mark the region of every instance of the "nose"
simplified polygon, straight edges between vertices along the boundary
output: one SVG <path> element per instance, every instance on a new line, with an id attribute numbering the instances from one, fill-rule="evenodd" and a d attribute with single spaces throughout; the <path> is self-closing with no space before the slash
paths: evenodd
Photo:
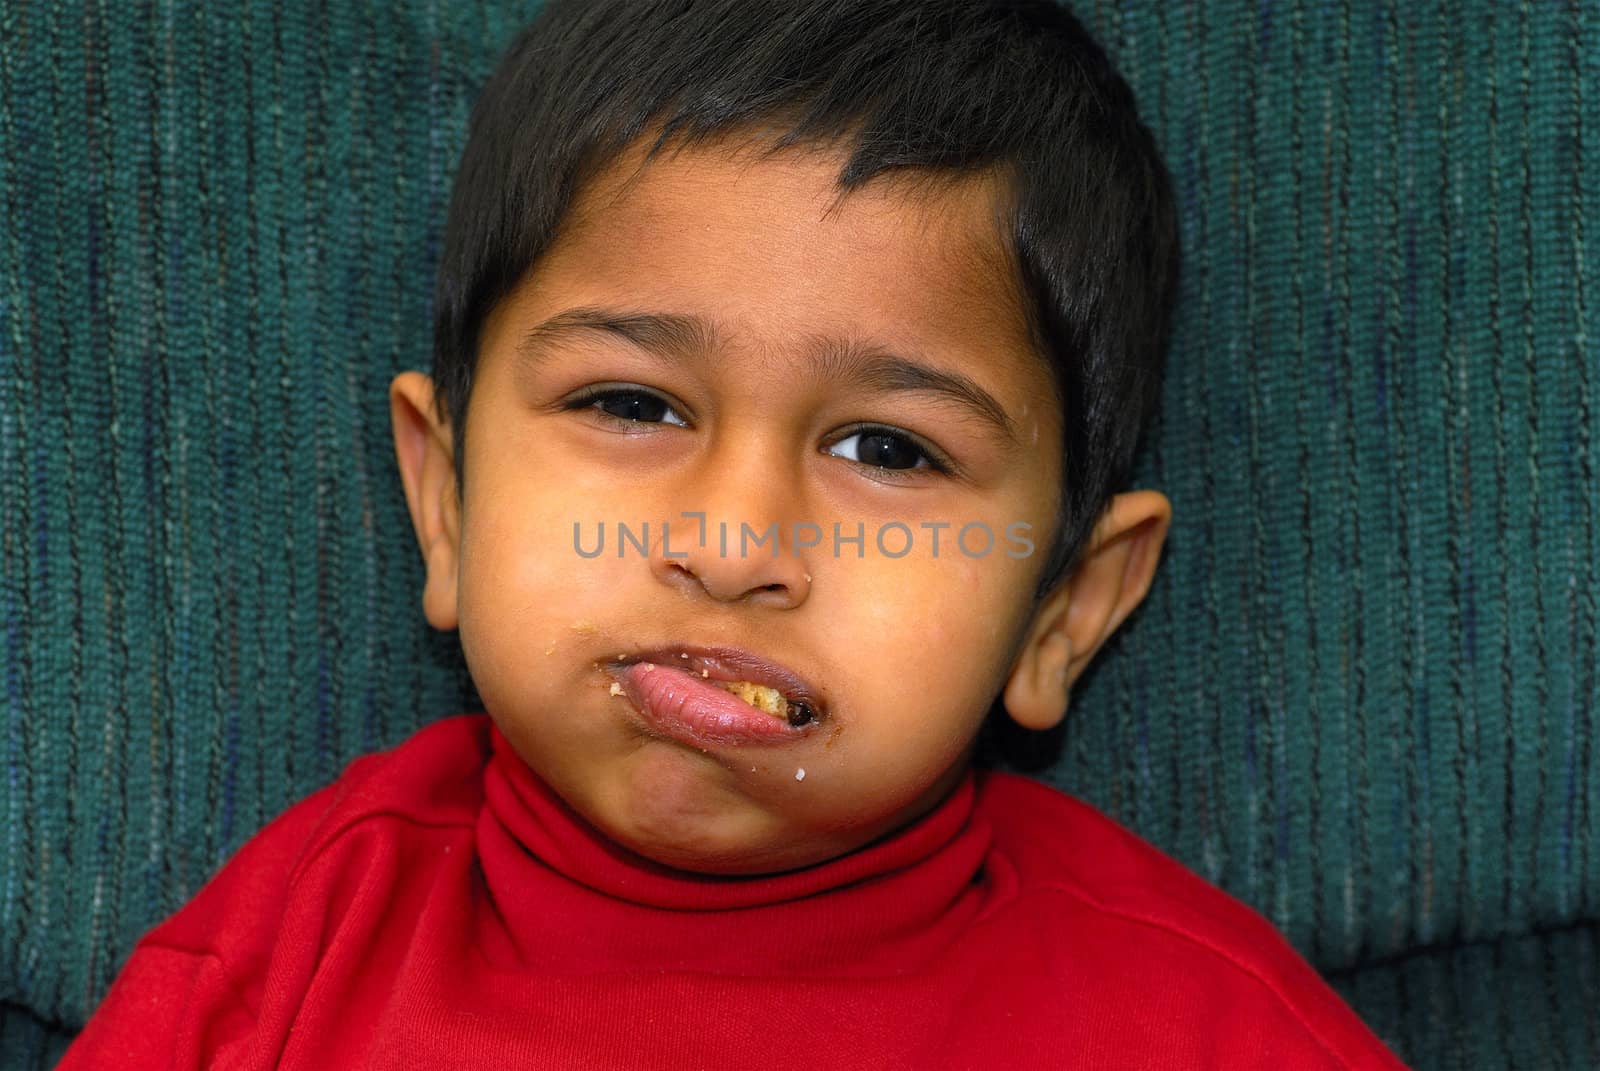
<path id="1" fill-rule="evenodd" d="M 703 592 L 719 602 L 738 602 L 784 609 L 798 607 L 808 596 L 810 583 L 796 559 L 780 556 L 776 559 L 761 559 L 762 563 L 748 568 L 741 563 L 730 567 L 726 561 L 697 556 L 682 560 L 659 559 L 655 562 L 657 575 L 670 585 L 686 593 Z"/>
<path id="2" fill-rule="evenodd" d="M 783 609 L 799 607 L 809 595 L 811 576 L 805 549 L 796 546 L 794 526 L 771 522 L 759 529 L 745 518 L 720 516 L 708 512 L 702 521 L 697 515 L 681 516 L 670 523 L 659 542 L 652 547 L 651 570 L 660 581 L 686 595 L 706 595 L 720 602 L 739 602 Z"/>
<path id="3" fill-rule="evenodd" d="M 780 460 L 781 451 L 764 450 L 746 438 L 741 450 L 711 450 L 669 500 L 694 505 L 683 507 L 653 543 L 649 561 L 655 578 L 684 594 L 709 596 L 719 602 L 752 604 L 778 608 L 797 608 L 809 596 L 812 570 L 809 557 L 821 543 L 814 530 L 808 530 L 805 518 L 795 518 L 793 497 L 783 490 L 798 475 Z"/>

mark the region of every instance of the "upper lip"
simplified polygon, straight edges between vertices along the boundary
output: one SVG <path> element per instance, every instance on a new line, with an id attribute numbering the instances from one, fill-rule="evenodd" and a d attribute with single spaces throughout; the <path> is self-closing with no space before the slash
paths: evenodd
<path id="1" fill-rule="evenodd" d="M 798 702 L 807 704 L 818 722 L 826 717 L 827 705 L 819 691 L 797 673 L 782 664 L 771 661 L 742 648 L 723 646 L 708 647 L 686 644 L 673 644 L 639 650 L 611 662 L 614 667 L 646 662 L 683 669 L 706 679 L 728 682 L 745 681 L 773 688 L 792 704 Z"/>

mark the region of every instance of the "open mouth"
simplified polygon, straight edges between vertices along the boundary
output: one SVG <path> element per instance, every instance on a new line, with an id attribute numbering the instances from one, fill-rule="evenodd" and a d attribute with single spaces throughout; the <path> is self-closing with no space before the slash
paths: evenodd
<path id="1" fill-rule="evenodd" d="M 709 738 L 776 738 L 805 730 L 828 718 L 826 704 L 803 678 L 786 667 L 740 649 L 676 646 L 620 655 L 605 666 L 615 680 L 610 694 L 627 696 L 647 707 L 657 722 L 692 727 L 693 733 Z M 666 677 L 657 677 L 656 670 L 668 670 Z"/>
<path id="2" fill-rule="evenodd" d="M 799 727 L 816 720 L 815 711 L 803 701 L 797 700 L 791 703 L 784 695 L 772 687 L 747 681 L 717 681 L 718 685 L 753 707 L 775 717 L 783 719 L 792 726 Z"/>

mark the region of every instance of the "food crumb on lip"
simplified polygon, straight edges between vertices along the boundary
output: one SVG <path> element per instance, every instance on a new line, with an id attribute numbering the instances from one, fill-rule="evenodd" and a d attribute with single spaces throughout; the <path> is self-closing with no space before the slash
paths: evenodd
<path id="1" fill-rule="evenodd" d="M 706 669 L 702 669 L 700 675 L 704 678 L 709 678 L 709 671 Z"/>
<path id="2" fill-rule="evenodd" d="M 806 774 L 805 768 L 797 768 L 795 775 L 795 781 L 803 781 Z"/>
<path id="3" fill-rule="evenodd" d="M 621 683 L 614 682 L 610 685 L 609 694 L 615 696 L 623 694 L 624 690 L 620 684 Z"/>

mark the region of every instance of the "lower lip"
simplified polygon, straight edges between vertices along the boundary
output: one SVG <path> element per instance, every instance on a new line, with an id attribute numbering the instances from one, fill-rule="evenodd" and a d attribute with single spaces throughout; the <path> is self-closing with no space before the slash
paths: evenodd
<path id="1" fill-rule="evenodd" d="M 719 745 L 771 745 L 797 742 L 809 736 L 810 725 L 796 729 L 783 720 L 754 708 L 728 692 L 681 669 L 650 663 L 631 663 L 615 671 L 625 691 L 648 723 L 667 736 L 696 746 Z"/>

